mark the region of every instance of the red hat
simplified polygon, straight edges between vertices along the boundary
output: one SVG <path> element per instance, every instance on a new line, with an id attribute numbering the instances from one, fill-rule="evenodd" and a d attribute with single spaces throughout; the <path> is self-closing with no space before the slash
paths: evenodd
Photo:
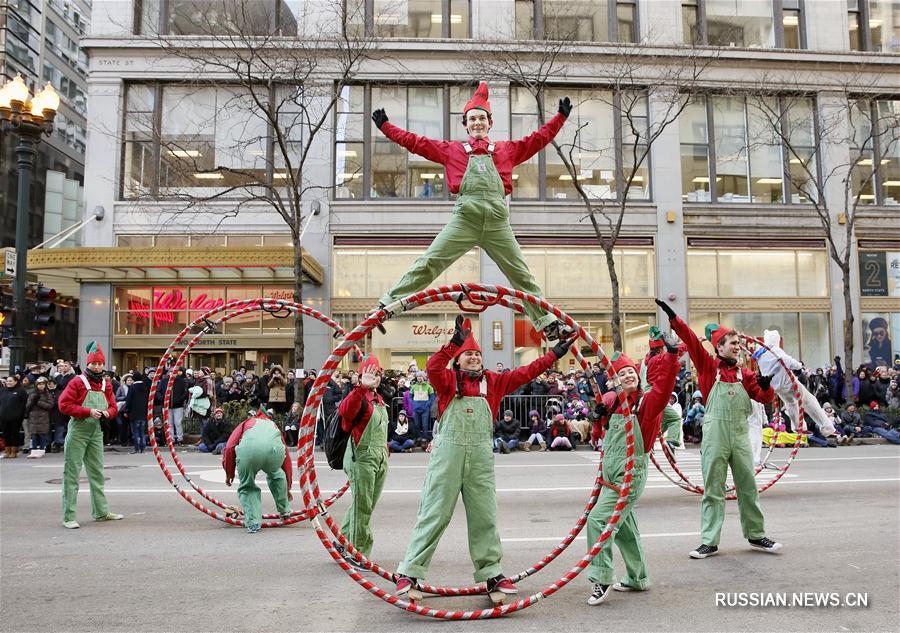
<path id="1" fill-rule="evenodd" d="M 665 344 L 662 337 L 662 333 L 660 329 L 656 326 L 651 326 L 649 329 L 649 345 L 650 349 L 652 349 L 664 347 Z"/>
<path id="2" fill-rule="evenodd" d="M 96 341 L 92 341 L 86 346 L 87 357 L 85 363 L 88 364 L 95 362 L 99 362 L 105 365 L 106 361 L 105 357 L 100 347 Z"/>
<path id="3" fill-rule="evenodd" d="M 363 373 L 367 371 L 372 370 L 378 372 L 383 371 L 378 360 L 373 354 L 370 353 L 365 355 L 362 361 L 359 366 L 359 373 Z"/>
<path id="4" fill-rule="evenodd" d="M 610 360 L 610 364 L 614 372 L 617 373 L 621 370 L 627 367 L 632 367 L 637 373 L 638 369 L 634 361 L 622 352 L 615 352 Z"/>
<path id="5" fill-rule="evenodd" d="M 491 114 L 490 102 L 488 100 L 488 83 L 481 81 L 473 96 L 466 104 L 463 110 L 464 116 L 470 109 L 481 109 Z"/>
<path id="6" fill-rule="evenodd" d="M 717 347 L 722 338 L 728 335 L 737 334 L 733 329 L 722 326 L 716 323 L 711 323 L 706 325 L 705 330 L 706 337 L 711 343 L 713 347 Z"/>
<path id="7" fill-rule="evenodd" d="M 465 351 L 473 350 L 481 352 L 481 350 L 474 338 L 471 332 L 471 320 L 467 317 L 463 322 L 463 330 L 468 329 L 470 332 L 466 339 L 457 351 L 454 358 L 458 358 Z"/>

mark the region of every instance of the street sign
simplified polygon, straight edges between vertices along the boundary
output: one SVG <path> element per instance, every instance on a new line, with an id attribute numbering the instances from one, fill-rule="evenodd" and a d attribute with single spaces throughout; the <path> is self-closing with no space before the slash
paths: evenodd
<path id="1" fill-rule="evenodd" d="M 9 276 L 14 277 L 16 274 L 16 253 L 14 249 L 10 249 L 5 251 L 5 256 L 4 273 Z"/>

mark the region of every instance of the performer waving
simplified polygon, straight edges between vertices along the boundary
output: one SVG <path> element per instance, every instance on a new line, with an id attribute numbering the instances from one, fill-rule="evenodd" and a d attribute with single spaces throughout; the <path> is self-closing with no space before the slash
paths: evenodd
<path id="1" fill-rule="evenodd" d="M 642 391 L 637 365 L 628 357 L 618 352 L 613 355 L 611 363 L 616 379 L 639 423 L 634 425 L 634 463 L 633 478 L 626 504 L 609 542 L 591 562 L 589 579 L 594 585 L 587 603 L 592 606 L 603 603 L 612 588 L 618 591 L 644 591 L 649 584 L 640 536 L 634 512 L 634 505 L 642 494 L 646 481 L 648 460 L 647 453 L 651 450 L 660 430 L 661 415 L 667 404 L 674 385 L 679 366 L 677 343 L 661 337 L 666 352 L 656 354 L 648 359 L 645 372 L 652 387 L 646 392 Z M 625 421 L 617 393 L 608 390 L 599 400 L 595 411 L 594 440 L 599 439 L 601 425 L 605 426 L 603 472 L 604 481 L 620 487 L 625 473 L 627 460 Z M 597 503 L 589 515 L 587 526 L 588 550 L 594 545 L 608 522 L 619 500 L 619 493 L 605 486 Z M 613 544 L 617 545 L 625 564 L 626 576 L 614 585 Z"/>
<path id="2" fill-rule="evenodd" d="M 526 366 L 502 373 L 484 370 L 481 351 L 471 334 L 471 323 L 459 315 L 452 340 L 427 360 L 428 378 L 437 392 L 439 415 L 416 523 L 405 558 L 398 568 L 397 595 L 409 593 L 412 600 L 421 599 L 416 580 L 425 577 L 440 538 L 450 521 L 458 498 L 462 492 L 467 517 L 469 553 L 475 567 L 474 578 L 476 582 L 486 582 L 493 601 L 502 602 L 502 594 L 515 594 L 518 588 L 502 574 L 502 552 L 496 518 L 497 510 L 493 451 L 492 447 L 493 421 L 497 418 L 502 398 L 540 375 L 568 351 L 575 337 L 562 340 L 549 352 Z"/>
<path id="3" fill-rule="evenodd" d="M 665 302 L 655 301 L 669 318 L 672 328 L 687 346 L 690 357 L 697 371 L 699 387 L 706 402 L 701 449 L 701 467 L 705 484 L 701 505 L 701 545 L 690 553 L 691 558 L 700 559 L 717 554 L 725 512 L 725 484 L 729 465 L 733 475 L 743 535 L 753 547 L 769 552 L 777 552 L 783 545 L 766 538 L 763 514 L 759 503 L 747 422 L 752 412 L 751 398 L 765 405 L 773 401 L 775 393 L 771 386 L 771 376 L 757 375 L 736 366 L 740 350 L 739 337 L 734 330 L 714 324 L 706 325 L 706 334 L 716 351 L 716 357 L 712 359 L 692 330 Z"/>
<path id="4" fill-rule="evenodd" d="M 467 142 L 433 140 L 406 131 L 390 123 L 384 109 L 376 109 L 372 116 L 374 122 L 386 137 L 410 151 L 445 167 L 447 183 L 451 192 L 458 195 L 451 220 L 412 267 L 380 300 L 380 309 L 398 299 L 425 288 L 446 269 L 474 246 L 482 248 L 499 267 L 514 288 L 536 296 L 542 296 L 542 292 L 528 268 L 511 228 L 505 196 L 512 192 L 512 169 L 526 161 L 552 141 L 571 112 L 572 106 L 568 97 L 559 101 L 558 114 L 537 131 L 522 140 L 493 142 L 488 137 L 492 122 L 487 83 L 481 82 L 474 95 L 464 107 L 463 124 L 470 135 Z M 542 331 L 549 341 L 566 337 L 567 329 L 555 316 L 528 302 L 523 302 L 526 312 L 537 330 Z"/>

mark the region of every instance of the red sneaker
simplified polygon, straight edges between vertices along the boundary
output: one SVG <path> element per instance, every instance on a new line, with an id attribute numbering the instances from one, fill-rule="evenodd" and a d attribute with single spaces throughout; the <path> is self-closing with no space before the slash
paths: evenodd
<path id="1" fill-rule="evenodd" d="M 498 591 L 502 593 L 510 595 L 517 594 L 518 590 L 515 584 L 508 578 L 499 576 L 488 581 L 487 584 L 488 592 L 493 592 Z"/>
<path id="2" fill-rule="evenodd" d="M 415 585 L 415 580 L 407 576 L 400 575 L 396 582 L 396 586 L 395 595 L 399 596 L 407 594 Z"/>

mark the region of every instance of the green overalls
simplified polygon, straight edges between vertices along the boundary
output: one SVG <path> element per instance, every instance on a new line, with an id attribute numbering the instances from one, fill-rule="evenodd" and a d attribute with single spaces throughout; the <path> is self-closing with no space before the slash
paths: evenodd
<path id="1" fill-rule="evenodd" d="M 466 510 L 469 552 L 475 568 L 474 582 L 482 582 L 500 575 L 502 551 L 496 518 L 497 511 L 493 448 L 492 443 L 492 413 L 485 397 L 464 396 L 453 398 L 441 416 L 436 429 L 416 522 L 405 558 L 398 568 L 398 573 L 418 579 L 425 578 L 438 542 L 450 521 L 460 493 Z"/>
<path id="2" fill-rule="evenodd" d="M 379 301 L 385 305 L 425 288 L 451 265 L 476 245 L 482 248 L 506 276 L 512 287 L 536 296 L 544 295 L 527 266 L 520 247 L 511 229 L 503 184 L 492 158 L 492 153 L 475 156 L 467 146 L 469 153 L 467 168 L 462 180 L 452 217 L 425 252 L 406 273 Z M 524 310 L 539 332 L 557 318 L 528 302 L 523 302 Z M 487 150 L 493 152 L 493 144 Z"/>
<path id="3" fill-rule="evenodd" d="M 718 546 L 725 513 L 725 491 L 727 470 L 730 465 L 735 486 L 743 535 L 745 539 L 759 539 L 765 537 L 764 518 L 759 502 L 747 421 L 752 411 L 751 401 L 741 382 L 741 373 L 738 369 L 739 381 L 734 383 L 721 382 L 718 370 L 716 380 L 706 400 L 706 411 L 702 426 L 701 463 L 704 485 L 704 491 L 701 504 L 701 542 L 707 545 Z"/>
<path id="4" fill-rule="evenodd" d="M 94 519 L 105 517 L 110 512 L 104 490 L 103 451 L 103 435 L 100 421 L 90 417 L 77 419 L 71 416 L 64 444 L 64 459 L 62 501 L 64 522 L 76 520 L 76 505 L 81 467 L 84 465 L 89 485 L 92 513 Z M 86 377 L 82 374 L 80 378 L 88 390 L 81 407 L 106 411 L 110 406 L 105 397 L 106 379 L 102 381 L 101 391 L 92 390 Z"/>
<path id="5" fill-rule="evenodd" d="M 352 438 L 348 442 L 343 461 L 343 468 L 350 482 L 352 498 L 351 504 L 344 516 L 340 529 L 342 534 L 360 551 L 367 556 L 371 553 L 373 542 L 371 516 L 381 494 L 388 470 L 387 434 L 388 418 L 385 406 L 381 404 L 375 404 L 369 421 L 358 443 L 354 447 Z"/>
<path id="6" fill-rule="evenodd" d="M 676 410 L 667 404 L 662 412 L 660 433 L 666 441 L 671 442 L 677 446 L 683 446 L 683 420 Z M 644 394 L 651 392 L 651 386 L 647 379 L 647 365 L 643 360 L 640 367 L 640 377 L 642 390 Z"/>
<path id="7" fill-rule="evenodd" d="M 636 419 L 638 407 L 634 407 L 634 461 L 633 478 L 626 505 L 620 514 L 620 518 L 606 544 L 590 563 L 589 581 L 609 586 L 615 582 L 612 558 L 614 544 L 618 547 L 625 564 L 626 574 L 621 580 L 623 584 L 642 590 L 648 587 L 649 583 L 639 531 L 634 512 L 634 505 L 642 493 L 646 483 L 648 458 L 643 449 L 643 440 L 640 427 Z M 603 477 L 605 481 L 620 487 L 625 473 L 626 447 L 625 416 L 618 413 L 610 416 L 608 429 L 603 440 Z M 587 528 L 588 549 L 593 547 L 608 522 L 619 499 L 619 493 L 604 486 L 597 502 L 588 517 Z"/>
<path id="8" fill-rule="evenodd" d="M 273 422 L 258 419 L 252 428 L 245 431 L 235 451 L 236 457 L 236 468 L 239 481 L 237 492 L 244 514 L 244 526 L 258 528 L 262 522 L 261 491 L 255 481 L 256 474 L 261 470 L 266 474 L 268 487 L 275 501 L 277 510 L 281 514 L 290 513 L 290 505 L 287 495 L 289 484 L 282 467 L 286 454 L 280 431 Z"/>

